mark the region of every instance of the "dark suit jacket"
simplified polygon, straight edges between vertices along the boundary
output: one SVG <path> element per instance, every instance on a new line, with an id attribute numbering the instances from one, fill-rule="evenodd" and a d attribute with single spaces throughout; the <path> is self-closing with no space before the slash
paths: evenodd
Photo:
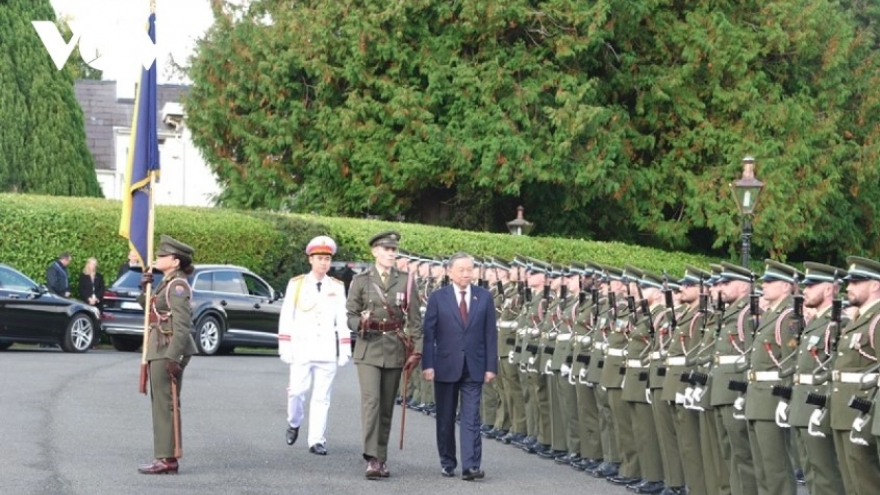
<path id="1" fill-rule="evenodd" d="M 105 287 L 103 276 L 99 273 L 96 273 L 94 283 L 90 276 L 81 273 L 80 276 L 78 285 L 80 298 L 83 301 L 88 302 L 89 298 L 93 295 L 97 297 L 99 302 L 96 306 L 102 310 Z"/>
<path id="2" fill-rule="evenodd" d="M 67 270 L 57 259 L 51 263 L 47 269 L 47 288 L 53 293 L 62 296 L 64 296 L 66 292 L 70 292 L 70 287 Z"/>
<path id="3" fill-rule="evenodd" d="M 496 316 L 493 297 L 489 291 L 474 285 L 470 285 L 471 297 L 467 325 L 463 323 L 458 306 L 454 283 L 433 292 L 430 296 L 425 314 L 423 327 L 424 337 L 422 364 L 423 369 L 434 369 L 434 380 L 441 382 L 459 382 L 466 361 L 471 379 L 482 381 L 486 371 L 497 373 L 498 362 Z"/>

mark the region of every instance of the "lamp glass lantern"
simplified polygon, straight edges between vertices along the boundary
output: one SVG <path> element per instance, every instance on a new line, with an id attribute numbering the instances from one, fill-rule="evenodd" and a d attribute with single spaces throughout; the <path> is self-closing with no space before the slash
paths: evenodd
<path id="1" fill-rule="evenodd" d="M 731 184 L 740 214 L 748 217 L 753 215 L 757 205 L 760 194 L 764 186 L 762 182 L 756 179 L 754 169 L 754 158 L 748 156 L 743 159 L 743 173 L 742 178 Z"/>
<path id="2" fill-rule="evenodd" d="M 525 220 L 523 216 L 524 208 L 520 205 L 517 209 L 517 217 L 513 220 L 506 223 L 510 233 L 513 235 L 528 235 L 534 227 L 534 223 Z"/>

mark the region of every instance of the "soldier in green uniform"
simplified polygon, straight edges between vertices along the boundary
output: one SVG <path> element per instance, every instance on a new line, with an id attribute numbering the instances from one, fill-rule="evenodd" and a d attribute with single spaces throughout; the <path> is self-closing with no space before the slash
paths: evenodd
<path id="1" fill-rule="evenodd" d="M 517 317 L 524 306 L 525 286 L 520 275 L 523 264 L 521 260 L 517 259 L 510 263 L 496 259 L 496 265 L 502 270 L 507 268 L 509 281 L 504 284 L 504 298 L 500 306 L 496 301 L 496 307 L 502 308 L 498 323 L 499 377 L 503 383 L 502 388 L 509 411 L 510 421 L 510 428 L 507 434 L 496 438 L 503 443 L 522 442 L 527 436 L 525 407 L 515 351 L 517 336 Z"/>
<path id="2" fill-rule="evenodd" d="M 408 274 L 397 269 L 394 263 L 400 239 L 400 233 L 390 231 L 375 235 L 369 242 L 376 264 L 352 278 L 346 305 L 349 329 L 359 333 L 353 356 L 357 368 L 360 387 L 363 437 L 363 456 L 367 463 L 365 473 L 367 480 L 391 476 L 387 464 L 388 442 L 391 429 L 395 398 L 402 372 L 410 372 L 420 363 L 422 347 L 421 319 L 418 286 Z"/>
<path id="3" fill-rule="evenodd" d="M 665 363 L 666 374 L 659 400 L 674 405 L 673 426 L 685 483 L 691 495 L 707 495 L 706 479 L 700 441 L 699 414 L 697 410 L 686 408 L 684 402 L 688 385 L 681 377 L 689 378 L 691 371 L 695 369 L 695 360 L 703 333 L 708 312 L 709 294 L 704 291 L 704 283 L 710 278 L 710 274 L 693 266 L 687 266 L 684 277 L 677 282 L 681 285 L 680 299 L 683 309 L 670 324 L 671 328 L 670 342 L 666 349 Z M 684 487 L 673 484 L 667 475 L 668 495 L 684 495 Z"/>
<path id="4" fill-rule="evenodd" d="M 730 389 L 731 381 L 744 382 L 745 374 L 737 368 L 737 363 L 745 362 L 747 351 L 752 344 L 753 328 L 753 316 L 750 301 L 750 292 L 753 275 L 748 269 L 726 262 L 721 262 L 723 269 L 720 275 L 721 291 L 726 307 L 720 329 L 717 333 L 714 346 L 714 364 L 710 399 L 718 428 L 719 441 L 729 469 L 731 491 L 733 495 L 750 495 L 758 493 L 758 488 L 748 435 L 748 426 L 741 413 L 734 405 L 740 396 L 739 392 Z"/>
<path id="5" fill-rule="evenodd" d="M 529 360 L 537 350 L 537 346 L 529 343 L 533 338 L 532 333 L 539 334 L 539 329 L 533 329 L 533 324 L 530 316 L 536 309 L 543 299 L 543 291 L 546 267 L 542 262 L 532 259 L 524 258 L 514 263 L 524 263 L 524 302 L 518 316 L 516 326 L 516 338 L 513 358 L 518 370 L 526 421 L 526 437 L 519 441 L 510 442 L 515 446 L 525 449 L 537 445 L 538 441 L 539 429 L 536 410 L 537 406 L 530 377 Z"/>
<path id="6" fill-rule="evenodd" d="M 775 421 L 779 400 L 771 394 L 774 386 L 790 386 L 799 329 L 796 324 L 791 306 L 793 287 L 804 276 L 798 270 L 788 265 L 767 259 L 762 281 L 763 298 L 770 304 L 761 316 L 759 325 L 756 330 L 750 355 L 750 367 L 745 402 L 745 415 L 748 422 L 749 439 L 760 494 L 794 495 L 796 491 L 794 472 L 788 448 L 790 442 L 788 429 L 778 427 Z"/>
<path id="7" fill-rule="evenodd" d="M 530 445 L 524 445 L 522 449 L 533 454 L 549 450 L 552 439 L 550 430 L 549 405 L 547 382 L 541 368 L 540 342 L 543 322 L 550 305 L 554 303 L 555 297 L 550 287 L 549 274 L 551 270 L 550 266 L 538 260 L 530 260 L 527 283 L 533 294 L 531 303 L 521 322 L 525 331 L 522 342 L 521 369 L 524 373 L 527 390 L 526 406 L 531 413 L 533 428 L 530 432 L 530 436 L 535 436 L 536 440 Z"/>
<path id="8" fill-rule="evenodd" d="M 847 258 L 848 274 L 847 297 L 851 307 L 856 307 L 857 311 L 840 335 L 832 373 L 833 386 L 829 402 L 835 448 L 846 487 L 859 495 L 875 493 L 880 483 L 880 464 L 874 435 L 870 434 L 867 425 L 857 425 L 858 412 L 847 406 L 852 399 L 869 399 L 873 387 L 864 387 L 878 382 L 876 367 L 880 354 L 875 346 L 877 325 L 880 320 L 880 263 L 866 258 L 852 256 Z M 859 431 L 855 426 L 860 426 L 863 431 Z"/>
<path id="9" fill-rule="evenodd" d="M 847 271 L 842 269 L 820 263 L 804 262 L 805 273 L 803 295 L 805 307 L 814 311 L 814 316 L 808 320 L 800 340 L 788 414 L 788 421 L 792 428 L 797 430 L 797 440 L 805 454 L 804 459 L 807 485 L 811 495 L 835 495 L 843 493 L 855 493 L 852 488 L 846 490 L 838 463 L 830 427 L 830 419 L 821 406 L 807 402 L 808 396 L 821 397 L 823 404 L 829 394 L 830 372 L 834 355 L 832 347 L 843 322 L 832 319 L 843 317 L 839 306 L 835 312 L 832 308 L 839 289 L 836 284 Z"/>
<path id="10" fill-rule="evenodd" d="M 509 263 L 503 259 L 491 257 L 486 260 L 486 281 L 495 303 L 497 322 L 496 327 L 503 322 L 504 308 L 507 298 L 513 294 L 510 290 L 512 286 L 509 281 Z M 496 379 L 492 383 L 498 393 L 498 406 L 494 418 L 490 418 L 492 429 L 484 435 L 488 438 L 497 439 L 505 435 L 510 431 L 513 419 L 513 413 L 509 398 L 509 392 L 505 387 L 509 386 L 509 382 Z M 502 367 L 501 363 L 507 359 L 505 344 L 507 336 L 499 330 L 497 338 L 499 364 L 498 365 L 499 373 Z"/>
<path id="11" fill-rule="evenodd" d="M 731 495 L 730 459 L 731 455 L 730 446 L 726 433 L 711 403 L 712 390 L 714 386 L 721 386 L 721 382 L 715 382 L 712 375 L 716 339 L 722 330 L 725 305 L 722 295 L 721 274 L 724 268 L 719 264 L 711 264 L 712 276 L 707 282 L 710 302 L 701 331 L 702 336 L 697 349 L 691 352 L 685 363 L 695 366 L 688 376 L 688 386 L 682 399 L 684 407 L 699 413 L 700 446 L 706 480 L 706 487 L 710 495 Z"/>
<path id="12" fill-rule="evenodd" d="M 604 333 L 606 338 L 602 360 L 603 364 L 600 385 L 607 390 L 607 398 L 612 415 L 620 461 L 617 475 L 603 476 L 614 484 L 629 485 L 640 482 L 642 472 L 634 432 L 634 420 L 631 407 L 623 401 L 623 390 L 628 341 L 631 324 L 630 313 L 626 299 L 626 286 L 623 281 L 623 271 L 616 267 L 604 266 L 603 270 L 610 279 L 607 296 L 609 301 L 610 313 Z M 594 471 L 593 475 L 599 475 L 599 471 Z"/>
<path id="13" fill-rule="evenodd" d="M 192 259 L 194 252 L 192 248 L 166 235 L 162 235 L 153 269 L 162 272 L 163 278 L 149 303 L 150 321 L 146 353 L 146 359 L 148 363 L 152 409 L 154 445 L 154 461 L 137 469 L 143 474 L 176 474 L 179 468 L 178 459 L 182 446 L 178 443 L 180 438 L 175 439 L 175 420 L 180 434 L 180 417 L 174 418 L 174 399 L 179 404 L 183 373 L 196 349 L 192 334 L 191 288 L 185 277 L 193 272 Z M 143 274 L 141 281 L 142 290 L 154 279 L 149 270 Z M 137 300 L 143 307 L 148 303 L 142 293 Z M 172 395 L 172 384 L 176 389 L 177 397 Z"/>
<path id="14" fill-rule="evenodd" d="M 546 417 L 549 422 L 550 432 L 550 448 L 537 453 L 540 458 L 555 459 L 567 455 L 566 444 L 565 426 L 562 414 L 562 404 L 559 394 L 556 377 L 559 373 L 559 366 L 553 362 L 552 357 L 555 351 L 556 339 L 559 333 L 559 328 L 561 317 L 561 309 L 567 301 L 562 299 L 564 273 L 561 265 L 553 264 L 549 274 L 550 280 L 551 302 L 548 306 L 541 324 L 541 331 L 536 366 L 541 375 L 539 380 L 543 380 L 546 393 L 546 401 L 541 401 L 539 396 L 539 409 L 542 417 Z"/>
<path id="15" fill-rule="evenodd" d="M 561 446 L 566 453 L 554 456 L 556 464 L 569 464 L 580 461 L 580 438 L 578 432 L 578 419 L 576 383 L 569 380 L 571 369 L 572 337 L 580 303 L 581 270 L 576 267 L 562 267 L 562 278 L 560 290 L 560 302 L 553 316 L 556 335 L 549 366 L 544 366 L 553 374 L 548 376 L 552 383 L 557 397 L 560 424 L 558 428 L 563 434 L 565 441 Z"/>
<path id="16" fill-rule="evenodd" d="M 624 278 L 629 285 L 627 299 L 630 321 L 630 329 L 628 337 L 622 398 L 630 412 L 641 471 L 641 482 L 628 485 L 634 492 L 651 494 L 658 493 L 664 489 L 662 461 L 648 386 L 650 356 L 656 332 L 653 328 L 654 320 L 662 311 L 661 303 L 662 294 L 653 284 L 654 275 L 642 271 L 635 267 L 628 265 L 624 267 Z M 649 308 L 640 307 L 640 301 L 635 299 L 639 290 L 637 284 L 641 286 Z"/>
<path id="17" fill-rule="evenodd" d="M 586 367 L 585 380 L 581 379 L 584 369 L 577 373 L 579 382 L 585 381 L 587 386 L 592 390 L 598 411 L 598 417 L 602 451 L 601 462 L 594 467 L 585 465 L 585 471 L 588 475 L 599 478 L 611 478 L 618 475 L 621 464 L 621 459 L 618 448 L 617 426 L 610 406 L 608 389 L 601 385 L 605 363 L 605 354 L 609 346 L 609 334 L 614 340 L 615 317 L 617 308 L 612 308 L 609 297 L 611 290 L 611 280 L 605 268 L 594 262 L 586 263 L 593 272 L 594 289 L 591 289 L 591 327 L 585 335 L 579 338 L 581 349 L 578 359 Z"/>
<path id="18" fill-rule="evenodd" d="M 652 318 L 651 326 L 655 330 L 649 360 L 649 379 L 648 384 L 650 399 L 659 446 L 663 472 L 663 478 L 668 488 L 665 493 L 682 493 L 685 485 L 685 479 L 679 451 L 679 441 L 677 437 L 675 423 L 675 402 L 663 399 L 663 388 L 667 379 L 666 357 L 673 343 L 673 338 L 682 310 L 677 303 L 680 287 L 674 282 L 669 282 L 666 276 L 661 277 L 646 271 L 639 283 L 642 287 L 644 297 L 651 309 L 650 316 L 644 316 L 645 319 Z"/>
<path id="19" fill-rule="evenodd" d="M 482 433 L 486 438 L 494 439 L 507 433 L 510 427 L 510 417 L 509 406 L 506 401 L 502 381 L 494 380 L 487 385 L 483 387 L 483 402 L 484 420 L 490 429 Z M 481 279 L 483 283 L 482 287 L 490 291 L 492 295 L 496 310 L 496 326 L 500 319 L 504 297 L 504 284 L 499 285 L 498 269 L 492 257 L 484 257 L 482 261 L 482 268 Z M 499 331 L 497 339 L 499 342 L 502 338 Z M 505 269 L 504 276 L 506 280 L 507 274 Z"/>

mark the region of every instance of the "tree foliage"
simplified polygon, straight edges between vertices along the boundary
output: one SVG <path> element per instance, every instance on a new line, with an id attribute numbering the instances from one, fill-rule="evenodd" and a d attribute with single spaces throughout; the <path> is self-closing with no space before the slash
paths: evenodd
<path id="1" fill-rule="evenodd" d="M 225 204 L 346 215 L 404 216 L 410 220 L 500 231 L 520 201 L 540 233 L 619 240 L 677 249 L 734 251 L 741 227 L 728 184 L 739 178 L 744 155 L 756 156 L 758 177 L 767 184 L 755 220 L 754 244 L 767 254 L 838 261 L 848 253 L 880 253 L 878 166 L 878 30 L 871 2 L 830 2 L 823 0 L 705 1 L 661 0 L 339 0 L 335 2 L 255 0 L 239 10 L 221 0 L 213 1 L 216 23 L 199 44 L 189 72 L 195 84 L 186 103 L 194 138 L 225 185 Z"/>
<path id="2" fill-rule="evenodd" d="M 0 4 L 0 191 L 11 191 L 73 196 L 100 196 L 101 192 L 95 172 L 93 159 L 86 143 L 83 113 L 75 97 L 73 80 L 69 71 L 57 71 L 31 23 L 32 20 L 55 20 L 55 14 L 48 0 L 3 0 Z"/>

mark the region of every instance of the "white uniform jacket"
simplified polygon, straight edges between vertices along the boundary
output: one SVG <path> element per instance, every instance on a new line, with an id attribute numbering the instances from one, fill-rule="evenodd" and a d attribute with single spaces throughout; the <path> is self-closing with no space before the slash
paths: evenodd
<path id="1" fill-rule="evenodd" d="M 315 362 L 336 362 L 343 366 L 351 356 L 350 333 L 347 325 L 346 296 L 343 283 L 328 276 L 322 278 L 320 293 L 317 288 L 318 280 L 311 273 L 293 278 L 289 281 L 282 306 L 279 324 L 279 355 L 283 361 L 289 363 L 310 361 Z"/>

